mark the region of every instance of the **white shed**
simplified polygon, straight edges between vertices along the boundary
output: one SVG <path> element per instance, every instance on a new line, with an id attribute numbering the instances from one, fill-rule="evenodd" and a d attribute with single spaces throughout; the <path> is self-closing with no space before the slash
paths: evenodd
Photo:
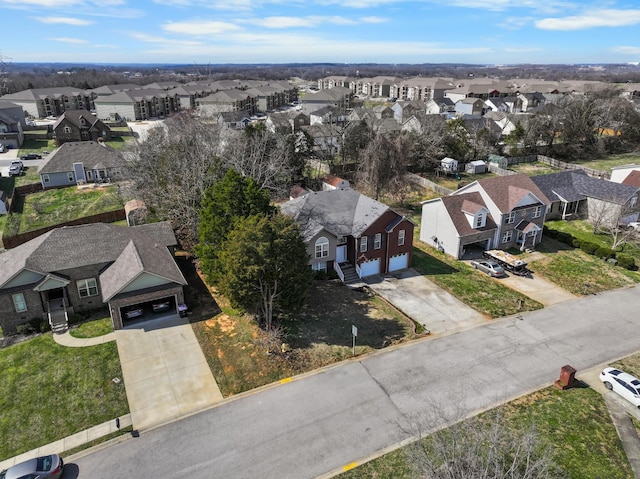
<path id="1" fill-rule="evenodd" d="M 441 160 L 441 168 L 443 171 L 453 173 L 458 171 L 458 161 L 454 159 L 449 157 L 446 157 Z"/>

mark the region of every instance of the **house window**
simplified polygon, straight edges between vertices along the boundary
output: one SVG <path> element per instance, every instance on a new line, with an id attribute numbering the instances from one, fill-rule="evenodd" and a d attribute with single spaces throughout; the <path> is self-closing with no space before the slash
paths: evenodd
<path id="1" fill-rule="evenodd" d="M 533 218 L 538 218 L 540 217 L 542 212 L 542 207 L 540 206 L 538 206 L 534 209 Z"/>
<path id="2" fill-rule="evenodd" d="M 26 302 L 23 293 L 17 293 L 12 295 L 14 306 L 16 312 L 26 312 L 27 310 Z"/>
<path id="3" fill-rule="evenodd" d="M 329 240 L 325 237 L 321 237 L 316 240 L 315 245 L 315 259 L 323 258 L 328 256 L 329 244 Z"/>
<path id="4" fill-rule="evenodd" d="M 70 134 L 72 131 L 71 127 L 67 126 L 66 125 L 63 129 L 63 133 L 68 134 Z"/>
<path id="5" fill-rule="evenodd" d="M 68 181 L 70 182 L 74 182 L 74 176 L 73 172 L 68 172 Z"/>
<path id="6" fill-rule="evenodd" d="M 318 263 L 313 263 L 312 266 L 312 270 L 315 272 L 319 271 L 323 271 L 326 272 L 327 270 L 327 262 L 322 262 Z"/>
<path id="7" fill-rule="evenodd" d="M 403 246 L 405 242 L 405 230 L 399 230 L 398 233 L 398 244 L 399 246 Z"/>
<path id="8" fill-rule="evenodd" d="M 337 245 L 343 245 L 347 243 L 347 238 L 344 236 L 338 236 L 337 239 Z"/>
<path id="9" fill-rule="evenodd" d="M 50 182 L 50 178 L 48 174 L 43 174 L 42 177 L 43 183 L 48 183 Z"/>
<path id="10" fill-rule="evenodd" d="M 382 238 L 382 234 L 380 233 L 376 233 L 374 239 L 374 249 L 376 249 L 376 250 L 381 248 Z"/>
<path id="11" fill-rule="evenodd" d="M 476 223 L 475 227 L 478 228 L 482 227 L 483 225 L 484 216 L 482 215 L 478 215 L 476 219 Z"/>
<path id="12" fill-rule="evenodd" d="M 512 238 L 512 233 L 514 233 L 510 230 L 503 233 L 502 238 L 502 243 L 506 243 L 511 242 Z"/>
<path id="13" fill-rule="evenodd" d="M 367 250 L 367 237 L 365 236 L 360 238 L 360 252 L 366 252 Z"/>
<path id="14" fill-rule="evenodd" d="M 97 284 L 95 278 L 86 279 L 77 281 L 77 285 L 79 296 L 82 298 L 98 295 L 98 291 Z"/>
<path id="15" fill-rule="evenodd" d="M 634 197 L 631 198 L 630 203 L 630 207 L 635 207 L 637 203 L 637 200 L 638 198 L 634 196 Z"/>
<path id="16" fill-rule="evenodd" d="M 505 224 L 510 224 L 514 223 L 515 219 L 516 213 L 512 211 L 513 212 L 511 212 L 505 216 Z"/>

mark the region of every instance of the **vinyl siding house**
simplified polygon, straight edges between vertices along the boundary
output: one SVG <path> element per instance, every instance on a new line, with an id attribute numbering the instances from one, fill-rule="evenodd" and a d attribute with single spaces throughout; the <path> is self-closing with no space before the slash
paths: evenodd
<path id="1" fill-rule="evenodd" d="M 26 125 L 23 108 L 18 105 L 7 101 L 0 101 L 0 144 L 14 148 L 20 148 L 24 141 L 24 133 L 23 129 Z"/>
<path id="2" fill-rule="evenodd" d="M 110 181 L 120 179 L 119 158 L 116 150 L 102 143 L 88 141 L 84 142 L 67 142 L 46 156 L 42 164 L 37 168 L 43 188 L 51 188 L 96 182 Z"/>
<path id="3" fill-rule="evenodd" d="M 610 227 L 637 221 L 640 213 L 639 194 L 640 189 L 636 186 L 618 183 L 602 179 L 590 177 L 583 170 L 575 170 L 531 177 L 532 181 L 539 187 L 550 200 L 551 204 L 546 216 L 547 219 L 574 219 L 585 218 L 591 223 Z"/>
<path id="4" fill-rule="evenodd" d="M 15 93 L 2 96 L 2 100 L 9 101 L 18 105 L 29 115 L 36 118 L 44 118 L 48 116 L 58 116 L 68 110 L 88 110 L 93 108 L 93 100 L 96 95 L 88 91 L 83 90 L 70 87 L 58 87 L 54 88 L 30 89 Z"/>
<path id="5" fill-rule="evenodd" d="M 349 188 L 310 193 L 281 204 L 281 212 L 294 218 L 300 226 L 304 241 L 308 246 L 309 260 L 310 267 L 315 271 L 335 270 L 344 282 L 348 271 L 355 269 L 356 279 L 376 274 L 383 274 L 409 267 L 411 263 L 414 223 L 383 204 Z"/>
<path id="6" fill-rule="evenodd" d="M 431 245 L 458 259 L 473 257 L 488 249 L 533 248 L 542 241 L 542 231 L 546 211 L 551 202 L 529 177 L 523 173 L 509 176 L 488 178 L 475 181 L 448 196 L 423 202 L 420 240 Z"/>
<path id="7" fill-rule="evenodd" d="M 69 315 L 76 312 L 97 309 L 107 305 L 115 330 L 126 326 L 126 308 L 139 307 L 144 311 L 142 318 L 155 318 L 151 306 L 152 302 L 165 301 L 169 303 L 169 313 L 177 315 L 177 306 L 184 302 L 183 286 L 187 284 L 174 259 L 173 247 L 178 243 L 168 222 L 129 227 L 97 224 L 58 228 L 48 232 L 0 255 L 0 325 L 6 334 L 15 333 L 17 326 L 33 319 L 43 319 L 55 328 L 66 327 Z"/>

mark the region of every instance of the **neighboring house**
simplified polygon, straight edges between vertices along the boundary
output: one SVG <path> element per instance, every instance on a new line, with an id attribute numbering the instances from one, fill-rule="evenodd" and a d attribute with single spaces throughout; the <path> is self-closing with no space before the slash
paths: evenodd
<path id="1" fill-rule="evenodd" d="M 568 219 L 585 218 L 593 224 L 612 226 L 637 221 L 640 210 L 638 203 L 639 187 L 627 185 L 588 176 L 583 170 L 575 170 L 543 175 L 538 175 L 530 178 L 551 201 L 550 207 L 547 212 L 546 219 Z"/>
<path id="2" fill-rule="evenodd" d="M 43 188 L 49 188 L 74 185 L 86 183 L 108 181 L 120 179 L 119 159 L 118 152 L 113 148 L 102 143 L 89 141 L 85 142 L 71 142 L 65 143 L 50 154 L 46 156 L 42 164 L 37 168 Z"/>
<path id="3" fill-rule="evenodd" d="M 174 259 L 173 248 L 177 243 L 169 222 L 164 222 L 132 227 L 125 227 L 99 223 L 54 229 L 0 255 L 0 325 L 5 334 L 15 333 L 17 326 L 36 318 L 45 320 L 54 325 L 65 324 L 69 314 L 108 306 L 114 328 L 120 330 L 126 323 L 124 312 L 131 307 L 141 307 L 146 317 L 154 317 L 149 304 L 159 301 L 167 301 L 171 311 L 177 311 L 177 306 L 184 302 L 183 286 L 187 284 Z"/>
<path id="4" fill-rule="evenodd" d="M 96 141 L 99 139 L 106 141 L 111 141 L 111 130 L 103 122 L 86 110 L 69 110 L 62 114 L 53 125 L 53 129 L 57 145 L 59 146 L 66 142 L 75 141 Z"/>
<path id="5" fill-rule="evenodd" d="M 478 98 L 469 97 L 458 101 L 455 104 L 455 111 L 458 116 L 473 117 L 479 118 L 484 112 L 485 106 L 484 101 Z"/>
<path id="6" fill-rule="evenodd" d="M 0 101 L 0 144 L 14 148 L 20 148 L 24 141 L 24 133 L 23 129 L 26 125 L 24 112 L 21 106 L 8 101 Z"/>
<path id="7" fill-rule="evenodd" d="M 632 164 L 623 165 L 614 167 L 611 168 L 610 182 L 611 181 L 618 183 L 623 183 L 628 176 L 635 171 L 640 171 L 640 165 Z"/>
<path id="8" fill-rule="evenodd" d="M 348 188 L 310 193 L 287 202 L 281 205 L 281 212 L 294 218 L 300 226 L 303 238 L 307 245 L 310 258 L 309 264 L 314 271 L 336 270 L 343 280 L 342 272 L 345 267 L 354 266 L 359 277 L 363 277 L 375 274 L 382 274 L 409 267 L 411 263 L 414 224 L 408 219 L 381 203 Z"/>
<path id="9" fill-rule="evenodd" d="M 202 114 L 206 116 L 212 116 L 217 117 L 218 113 L 229 111 L 238 111 L 247 112 L 253 114 L 257 111 L 256 97 L 242 90 L 236 89 L 219 91 L 210 95 L 196 99 L 196 109 Z"/>
<path id="10" fill-rule="evenodd" d="M 323 191 L 326 191 L 338 189 L 343 189 L 350 188 L 350 184 L 349 181 L 338 177 L 334 175 L 329 174 L 324 177 L 322 187 Z"/>
<path id="11" fill-rule="evenodd" d="M 309 93 L 300 99 L 300 103 L 304 105 L 308 111 L 330 105 L 334 106 L 342 110 L 346 110 L 350 108 L 350 103 L 353 95 L 350 89 L 339 87 L 334 87 L 315 93 Z"/>
<path id="12" fill-rule="evenodd" d="M 422 203 L 422 221 L 420 235 L 422 241 L 435 247 L 458 259 L 474 256 L 487 249 L 507 249 L 513 247 L 524 248 L 533 247 L 541 241 L 546 209 L 551 202 L 529 177 L 523 173 L 514 175 L 477 180 L 447 196 Z"/>
<path id="13" fill-rule="evenodd" d="M 231 111 L 229 112 L 223 112 L 219 113 L 217 118 L 218 124 L 222 125 L 226 128 L 240 130 L 246 128 L 251 122 L 250 114 L 246 112 L 238 111 Z"/>
<path id="14" fill-rule="evenodd" d="M 341 150 L 342 134 L 340 129 L 333 125 L 316 124 L 309 126 L 303 126 L 301 129 L 307 133 L 313 139 L 314 145 L 313 147 L 314 151 L 325 153 L 332 155 L 338 154 Z"/>

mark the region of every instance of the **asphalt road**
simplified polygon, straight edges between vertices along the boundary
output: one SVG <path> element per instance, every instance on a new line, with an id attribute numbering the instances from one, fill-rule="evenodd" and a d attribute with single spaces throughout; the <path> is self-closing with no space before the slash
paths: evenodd
<path id="1" fill-rule="evenodd" d="M 518 317 L 508 318 L 447 336 L 424 340 L 342 365 L 224 403 L 209 410 L 150 431 L 143 431 L 140 436 L 72 460 L 66 478 L 140 478 L 144 477 L 207 478 L 304 478 L 325 477 L 347 465 L 410 437 L 400 426 L 409 423 L 431 430 L 439 417 L 454 418 L 469 415 L 550 384 L 557 378 L 563 365 L 570 364 L 579 371 L 640 351 L 640 316 L 638 310 L 640 287 L 633 287 L 556 305 Z"/>

